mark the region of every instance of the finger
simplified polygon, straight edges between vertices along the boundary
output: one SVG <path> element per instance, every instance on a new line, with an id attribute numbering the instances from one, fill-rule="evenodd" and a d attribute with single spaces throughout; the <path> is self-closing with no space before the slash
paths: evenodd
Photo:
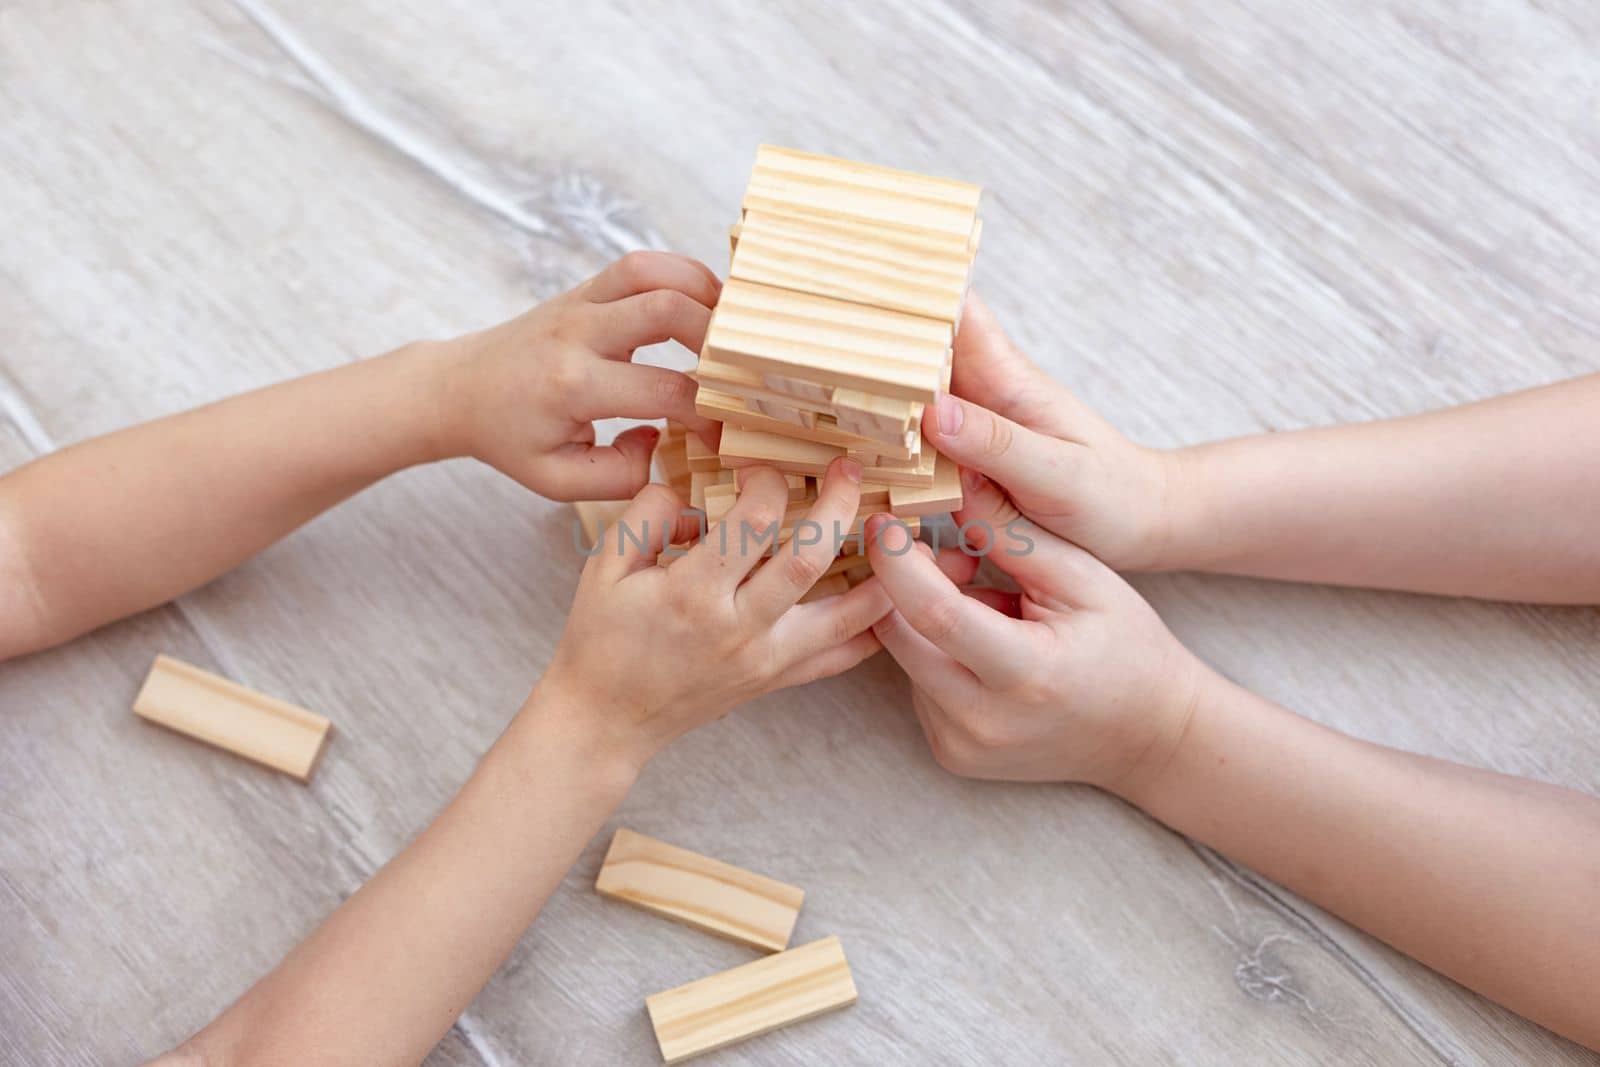
<path id="1" fill-rule="evenodd" d="M 900 614 L 923 636 L 989 684 L 1005 684 L 1039 661 L 1029 652 L 1035 639 L 1029 624 L 1010 619 L 963 595 L 928 555 L 910 549 L 909 533 L 904 526 L 875 515 L 868 525 L 867 541 L 874 574 L 882 581 Z"/>
<path id="2" fill-rule="evenodd" d="M 958 547 L 941 549 L 935 557 L 935 561 L 941 571 L 954 585 L 965 586 L 972 582 L 981 563 L 981 557 L 962 550 Z"/>
<path id="3" fill-rule="evenodd" d="M 846 593 L 791 608 L 776 625 L 773 632 L 775 643 L 784 650 L 791 664 L 800 663 L 871 629 L 892 607 L 886 592 L 880 582 L 869 579 Z"/>
<path id="4" fill-rule="evenodd" d="M 616 524 L 607 529 L 602 539 L 601 549 L 585 565 L 585 575 L 607 582 L 614 582 L 630 573 L 654 565 L 663 547 L 674 534 L 683 505 L 672 490 L 664 485 L 650 484 L 640 490 Z"/>
<path id="5" fill-rule="evenodd" d="M 872 630 L 868 629 L 856 635 L 846 642 L 797 662 L 781 674 L 774 688 L 783 688 L 802 684 L 843 673 L 880 651 L 882 647 Z"/>
<path id="6" fill-rule="evenodd" d="M 582 395 L 572 402 L 571 413 L 575 419 L 589 420 L 618 417 L 645 419 L 665 418 L 681 423 L 705 437 L 716 434 L 719 424 L 698 415 L 695 410 L 696 382 L 682 372 L 660 367 L 625 362 L 593 361 L 589 365 L 587 382 Z"/>
<path id="7" fill-rule="evenodd" d="M 784 477 L 771 467 L 757 466 L 741 472 L 738 499 L 722 521 L 710 526 L 704 540 L 673 568 L 674 572 L 683 571 L 686 581 L 696 584 L 708 583 L 731 592 L 762 559 L 766 550 L 774 545 L 788 503 L 789 487 Z"/>
<path id="8" fill-rule="evenodd" d="M 1085 607 L 1102 602 L 1113 583 L 1120 584 L 1122 579 L 1091 554 L 1027 520 L 995 483 L 975 472 L 963 470 L 963 506 L 953 514 L 965 551 L 980 554 L 1019 582 L 1032 599 L 1058 610 L 1067 607 Z"/>
<path id="9" fill-rule="evenodd" d="M 861 466 L 856 461 L 841 457 L 830 464 L 819 487 L 817 500 L 804 519 L 797 522 L 793 534 L 738 592 L 740 608 L 750 611 L 758 622 L 770 624 L 798 602 L 834 560 L 843 539 L 853 527 L 860 499 Z"/>
<path id="10" fill-rule="evenodd" d="M 1021 598 L 1020 594 L 1004 590 L 986 587 L 968 587 L 961 590 L 964 594 L 1011 618 L 1021 618 Z"/>
<path id="11" fill-rule="evenodd" d="M 659 433 L 655 427 L 635 427 L 620 434 L 606 447 L 578 441 L 563 445 L 536 461 L 530 483 L 536 481 L 542 494 L 554 500 L 603 500 L 632 498 L 650 479 L 650 464 Z"/>
<path id="12" fill-rule="evenodd" d="M 969 291 L 960 328 L 954 343 L 952 393 L 1040 432 L 1073 439 L 1088 426 L 1101 424 L 1100 418 L 1030 360 L 1008 338 L 991 310 L 975 291 Z"/>
<path id="13" fill-rule="evenodd" d="M 948 394 L 940 394 L 935 403 L 924 409 L 922 431 L 944 456 L 954 460 L 963 468 L 980 471 L 1003 485 L 1018 489 L 1056 484 L 1070 451 L 1084 446 L 1041 433 L 973 402 Z"/>
<path id="14" fill-rule="evenodd" d="M 686 294 L 673 289 L 655 289 L 589 308 L 585 314 L 583 331 L 586 339 L 599 353 L 612 359 L 627 360 L 637 348 L 673 339 L 697 355 L 703 346 L 711 315 L 710 309 Z"/>
<path id="15" fill-rule="evenodd" d="M 937 696 L 940 701 L 962 702 L 975 693 L 979 683 L 973 673 L 919 633 L 899 610 L 891 610 L 874 625 L 873 630 L 883 646 L 905 672 L 915 687 Z M 939 725 L 923 719 L 924 729 L 930 731 Z M 924 717 L 919 709 L 919 719 Z"/>
<path id="16" fill-rule="evenodd" d="M 720 294 L 721 284 L 714 272 L 704 264 L 687 256 L 659 251 L 635 251 L 627 254 L 609 265 L 583 285 L 580 290 L 587 301 L 605 303 L 658 289 L 669 289 L 683 293 L 709 308 L 715 306 Z"/>

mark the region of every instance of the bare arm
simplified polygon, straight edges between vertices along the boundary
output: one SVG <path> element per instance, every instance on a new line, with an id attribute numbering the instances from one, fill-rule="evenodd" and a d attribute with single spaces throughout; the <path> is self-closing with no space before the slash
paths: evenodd
<path id="1" fill-rule="evenodd" d="M 0 660 L 51 646 L 108 622 L 164 602 L 212 579 L 373 482 L 410 465 L 453 456 L 475 456 L 544 495 L 560 499 L 624 499 L 647 482 L 655 431 L 636 427 L 604 447 L 594 446 L 593 419 L 670 417 L 709 434 L 712 426 L 693 412 L 693 380 L 675 371 L 630 362 L 634 348 L 672 339 L 697 352 L 718 293 L 716 277 L 701 263 L 661 252 L 626 256 L 576 288 L 498 326 L 449 341 L 414 344 L 382 357 L 287 382 L 72 446 L 0 477 Z"/>
<path id="2" fill-rule="evenodd" d="M 1600 412 L 1600 374 L 1428 414 L 1340 427 L 1258 435 L 1170 451 L 1137 447 L 1026 359 L 1007 339 L 981 301 L 972 298 L 957 342 L 953 391 L 924 415 L 924 430 L 941 452 L 1001 483 L 1028 519 L 1088 550 L 1118 570 L 1197 569 L 1256 576 L 1549 603 L 1600 603 Z"/>
<path id="3" fill-rule="evenodd" d="M 0 659 L 57 644 L 104 623 L 163 603 L 232 568 L 318 514 L 390 473 L 440 456 L 436 387 L 443 357 L 428 346 L 416 347 L 257 391 L 68 447 L 0 477 L 0 571 L 10 579 L 0 586 Z"/>
<path id="4" fill-rule="evenodd" d="M 1161 566 L 1499 599 L 1554 603 L 1600 603 L 1600 375 L 1594 375 L 1419 416 L 1332 428 L 1248 437 L 1195 447 L 1179 454 L 1188 489 L 1177 496 L 1172 532 Z"/>
<path id="5" fill-rule="evenodd" d="M 1301 718 L 1233 684 L 1213 678 L 1183 739 L 1162 774 L 1127 796 L 1159 820 L 1251 867 L 1448 976 L 1575 1041 L 1600 1049 L 1600 1017 L 1593 998 L 1600 979 L 1600 799 L 1575 791 L 1402 752 L 1357 740 Z"/>
<path id="6" fill-rule="evenodd" d="M 958 519 L 978 533 L 978 548 L 1020 584 L 1020 594 L 986 590 L 965 596 L 957 585 L 971 581 L 978 562 L 951 548 L 937 561 L 917 550 L 898 555 L 872 543 L 872 564 L 896 607 L 878 627 L 881 641 L 912 678 L 914 704 L 936 757 L 955 773 L 997 779 L 1089 782 L 1126 798 L 1169 825 L 1250 866 L 1462 983 L 1575 1040 L 1600 1049 L 1600 1018 L 1593 999 L 1600 975 L 1600 798 L 1397 751 L 1351 738 L 1296 716 L 1220 678 L 1179 644 L 1144 600 L 1114 572 L 1085 551 L 1040 529 L 1029 529 L 1030 552 L 1000 533 L 1019 513 L 993 482 L 970 481 Z"/>
<path id="7" fill-rule="evenodd" d="M 636 497 L 624 517 L 630 539 L 614 527 L 584 570 L 561 644 L 534 694 L 458 795 L 429 828 L 223 1014 L 163 1062 L 172 1066 L 196 1060 L 210 1067 L 299 1064 L 387 1067 L 419 1063 L 498 967 L 649 759 L 675 737 L 764 692 L 845 670 L 880 647 L 869 629 L 888 607 L 882 588 L 870 580 L 845 594 L 796 605 L 831 559 L 834 546 L 826 540 L 765 560 L 758 545 L 721 552 L 715 535 L 665 568 L 656 562 L 664 542 L 686 540 L 698 527 L 681 516 L 681 502 L 664 486 L 649 486 Z M 788 507 L 788 484 L 774 470 L 752 469 L 728 521 L 763 529 Z M 810 517 L 825 528 L 848 522 L 859 504 L 859 466 L 840 459 L 824 479 Z"/>

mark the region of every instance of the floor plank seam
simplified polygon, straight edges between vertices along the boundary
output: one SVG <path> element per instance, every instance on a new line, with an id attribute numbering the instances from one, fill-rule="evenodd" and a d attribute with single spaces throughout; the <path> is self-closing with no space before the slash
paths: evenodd
<path id="1" fill-rule="evenodd" d="M 230 0 L 297 68 L 299 76 L 271 69 L 220 44 L 214 51 L 258 77 L 270 78 L 313 97 L 359 131 L 401 155 L 460 196 L 531 236 L 555 240 L 575 238 L 608 257 L 639 249 L 665 247 L 661 236 L 651 227 L 628 226 L 618 219 L 619 210 L 630 206 L 594 177 L 575 173 L 550 184 L 545 191 L 559 222 L 553 222 L 530 209 L 526 199 L 473 173 L 473 169 L 375 106 L 355 85 L 338 73 L 326 59 L 302 40 L 272 8 L 260 0 Z M 487 169 L 476 159 L 470 161 L 478 170 Z"/>
<path id="2" fill-rule="evenodd" d="M 36 458 L 46 455 L 56 450 L 55 442 L 19 389 L 9 378 L 0 373 L 0 417 L 14 428 L 18 435 Z"/>
<path id="3" fill-rule="evenodd" d="M 1311 917 L 1282 896 L 1276 887 L 1205 846 L 1186 839 L 1187 845 L 1212 872 L 1255 898 L 1280 918 L 1305 935 L 1316 946 L 1351 974 L 1367 988 L 1425 1045 L 1448 1067 L 1464 1067 L 1471 1062 L 1448 1036 L 1423 1017 Z"/>

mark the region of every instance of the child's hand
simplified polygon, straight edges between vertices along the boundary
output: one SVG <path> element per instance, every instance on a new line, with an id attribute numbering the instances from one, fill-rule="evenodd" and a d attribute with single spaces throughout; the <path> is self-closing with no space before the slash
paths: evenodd
<path id="1" fill-rule="evenodd" d="M 922 425 L 927 438 L 964 468 L 979 471 L 1000 483 L 1024 514 L 1035 523 L 1088 550 L 1116 569 L 1135 570 L 1159 567 L 1168 524 L 1169 501 L 1178 485 L 1177 456 L 1134 445 L 1033 364 L 1010 342 L 985 304 L 974 294 L 970 295 L 956 342 L 952 394 L 927 407 Z"/>
<path id="2" fill-rule="evenodd" d="M 835 555 L 831 534 L 797 549 L 790 542 L 764 561 L 755 536 L 783 516 L 788 500 L 788 484 L 776 471 L 761 466 L 742 473 L 740 497 L 723 523 L 669 567 L 656 564 L 666 534 L 680 542 L 696 532 L 698 520 L 666 486 L 649 485 L 635 498 L 619 525 L 606 531 L 599 550 L 584 569 L 562 640 L 539 689 L 581 714 L 598 716 L 605 735 L 642 760 L 682 732 L 718 718 L 741 702 L 767 692 L 842 672 L 881 648 L 870 628 L 890 607 L 881 585 L 870 579 L 846 594 L 798 604 Z M 860 497 L 860 468 L 843 458 L 829 468 L 809 516 L 824 532 L 852 523 Z M 746 526 L 753 532 L 748 541 L 739 535 Z"/>
<path id="3" fill-rule="evenodd" d="M 874 518 L 869 525 L 869 550 L 874 570 L 896 608 L 874 627 L 883 645 L 911 677 L 914 706 L 938 763 L 955 773 L 980 778 L 1087 782 L 1115 790 L 1129 788 L 1159 770 L 1179 742 L 1207 671 L 1168 631 L 1151 607 L 1113 571 L 1086 552 L 1027 523 L 1007 530 L 1019 513 L 993 483 L 967 471 L 965 507 L 954 517 L 966 526 L 969 551 L 984 553 L 1019 583 L 1022 594 L 957 588 L 971 580 L 979 559 L 948 548 L 936 562 L 925 546 L 908 546 L 905 528 Z"/>
<path id="4" fill-rule="evenodd" d="M 717 425 L 694 414 L 695 382 L 681 372 L 629 362 L 636 348 L 672 339 L 698 353 L 721 285 L 709 267 L 685 257 L 655 251 L 627 254 L 584 283 L 506 323 L 445 343 L 450 356 L 442 396 L 442 430 L 447 454 L 474 456 L 553 500 L 631 498 L 649 479 L 650 456 L 658 435 L 653 427 L 637 427 L 620 434 L 610 446 L 596 447 L 593 420 L 611 417 L 669 418 L 685 424 L 715 445 Z"/>

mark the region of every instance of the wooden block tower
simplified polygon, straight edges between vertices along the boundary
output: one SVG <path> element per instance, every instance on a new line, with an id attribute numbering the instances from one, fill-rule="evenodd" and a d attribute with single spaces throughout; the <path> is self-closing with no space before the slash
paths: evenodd
<path id="1" fill-rule="evenodd" d="M 736 468 L 767 463 L 790 475 L 792 505 L 785 526 L 804 516 L 816 494 L 816 479 L 835 456 L 850 455 L 864 468 L 860 522 L 875 512 L 890 511 L 915 529 L 922 516 L 952 510 L 962 503 L 958 468 L 928 445 L 919 430 L 922 411 L 950 383 L 952 347 L 980 235 L 979 186 L 770 146 L 759 148 L 739 221 L 730 232 L 732 264 L 696 368 L 698 413 L 725 424 L 717 454 L 679 427 L 670 426 L 657 451 L 660 472 L 715 524 L 734 504 Z M 864 561 L 843 558 L 833 572 L 863 574 Z"/>

